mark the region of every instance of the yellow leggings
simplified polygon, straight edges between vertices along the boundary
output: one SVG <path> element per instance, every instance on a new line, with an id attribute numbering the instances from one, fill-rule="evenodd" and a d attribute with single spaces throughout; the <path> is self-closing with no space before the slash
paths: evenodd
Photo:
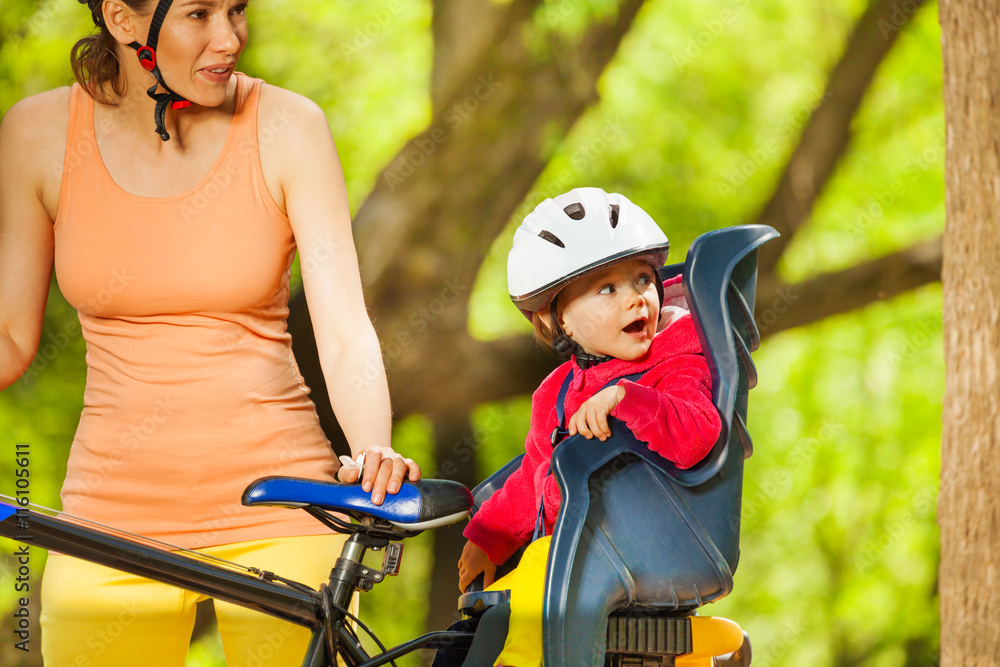
<path id="1" fill-rule="evenodd" d="M 492 584 L 487 590 L 511 590 L 511 606 L 508 633 L 502 652 L 493 665 L 500 667 L 542 667 L 542 624 L 545 575 L 551 535 L 533 541 L 525 551 L 516 569 Z"/>
<path id="2" fill-rule="evenodd" d="M 64 555 L 52 554 L 48 559 L 42 581 L 42 653 L 46 667 L 132 667 L 139 664 L 149 667 L 184 667 L 195 616 L 195 604 L 208 597 Z M 299 667 L 310 639 L 309 629 L 229 603 L 214 601 L 227 667 Z M 199 551 L 224 559 L 270 571 L 314 587 L 328 581 L 329 573 L 341 551 L 346 536 L 332 534 L 326 535 L 259 540 L 205 548 Z"/>

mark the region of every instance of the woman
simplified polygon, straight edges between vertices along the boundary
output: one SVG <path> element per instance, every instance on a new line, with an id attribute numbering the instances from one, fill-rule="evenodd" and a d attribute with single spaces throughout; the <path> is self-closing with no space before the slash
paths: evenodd
<path id="1" fill-rule="evenodd" d="M 296 246 L 329 395 L 355 457 L 365 453 L 364 470 L 344 467 L 340 481 L 361 483 L 377 505 L 405 479 L 419 480 L 419 467 L 391 450 L 389 397 L 378 342 L 364 305 L 341 166 L 323 112 L 307 99 L 234 72 L 247 38 L 246 3 L 236 0 L 88 0 L 99 34 L 79 42 L 72 52 L 78 84 L 27 98 L 9 110 L 0 127 L 0 387 L 7 387 L 27 369 L 38 347 L 52 265 L 65 298 L 77 308 L 87 346 L 88 375 L 83 412 L 71 451 L 62 493 L 64 512 L 279 573 L 316 586 L 325 580 L 343 541 L 305 513 L 239 506 L 241 490 L 256 477 L 277 474 L 332 480 L 339 471 L 293 358 L 286 328 L 289 271 Z M 42 604 L 43 654 L 47 664 L 132 665 L 141 654 L 143 664 L 183 665 L 191 630 L 197 595 L 54 554 L 45 569 Z M 215 603 L 228 664 L 298 665 L 307 643 L 305 630 L 225 603 Z"/>

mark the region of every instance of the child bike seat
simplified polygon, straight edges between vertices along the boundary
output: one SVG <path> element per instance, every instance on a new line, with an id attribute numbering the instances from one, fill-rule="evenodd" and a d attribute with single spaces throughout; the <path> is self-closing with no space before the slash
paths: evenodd
<path id="1" fill-rule="evenodd" d="M 652 452 L 619 421 L 612 424 L 612 437 L 602 442 L 577 436 L 565 439 L 553 452 L 551 470 L 559 485 L 562 502 L 550 549 L 544 595 L 543 643 L 545 665 L 594 664 L 595 656 L 614 655 L 633 643 L 630 633 L 608 633 L 610 616 L 612 628 L 636 627 L 641 635 L 662 620 L 689 614 L 700 605 L 722 598 L 732 590 L 734 572 L 738 563 L 743 463 L 753 450 L 745 425 L 748 391 L 756 384 L 757 374 L 750 356 L 760 342 L 753 316 L 758 247 L 778 235 L 771 227 L 746 224 L 705 233 L 693 242 L 685 263 L 662 268 L 663 279 L 680 274 L 694 324 L 711 373 L 713 401 L 724 423 L 721 435 L 706 459 L 684 471 Z M 516 465 L 509 465 L 474 491 L 476 508 L 499 486 Z M 467 609 L 491 603 L 474 594 L 466 594 L 461 606 Z"/>
<path id="2" fill-rule="evenodd" d="M 403 483 L 398 493 L 387 495 L 382 505 L 376 505 L 371 502 L 371 493 L 363 490 L 361 484 L 347 484 L 279 476 L 260 478 L 248 486 L 241 497 L 244 506 L 269 505 L 292 507 L 314 506 L 327 510 L 345 513 L 359 520 L 366 517 L 374 517 L 385 520 L 394 526 L 409 531 L 420 531 L 449 525 L 467 516 L 472 505 L 472 496 L 467 488 L 455 481 L 431 479 Z"/>

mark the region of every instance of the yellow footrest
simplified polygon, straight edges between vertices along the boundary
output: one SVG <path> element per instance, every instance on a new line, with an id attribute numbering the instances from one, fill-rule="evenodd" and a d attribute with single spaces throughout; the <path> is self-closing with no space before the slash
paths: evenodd
<path id="1" fill-rule="evenodd" d="M 690 618 L 692 639 L 692 650 L 689 654 L 677 656 L 674 667 L 712 667 L 714 657 L 726 655 L 738 650 L 742 646 L 744 638 L 742 629 L 738 624 L 728 619 L 716 617 L 700 617 L 696 616 Z"/>

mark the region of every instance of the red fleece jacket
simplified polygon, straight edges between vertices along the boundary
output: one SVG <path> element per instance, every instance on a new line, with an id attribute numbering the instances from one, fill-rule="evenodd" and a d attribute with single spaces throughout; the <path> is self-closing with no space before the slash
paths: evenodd
<path id="1" fill-rule="evenodd" d="M 625 396 L 609 415 L 624 422 L 637 437 L 648 444 L 650 449 L 682 468 L 689 468 L 706 456 L 718 438 L 722 422 L 711 399 L 711 379 L 690 315 L 685 315 L 655 336 L 650 349 L 644 357 L 633 362 L 612 359 L 582 371 L 573 359 L 561 365 L 543 381 L 532 397 L 531 426 L 526 441 L 526 454 L 520 466 L 480 509 L 466 527 L 464 535 L 483 550 L 494 564 L 501 564 L 530 539 L 534 530 L 540 498 L 544 500 L 545 533 L 551 534 L 560 504 L 558 484 L 547 472 L 553 449 L 550 439 L 557 422 L 556 402 L 561 385 L 572 367 L 575 374 L 564 401 L 567 420 L 589 398 L 615 377 L 646 371 L 637 382 L 623 380 L 618 383 L 625 387 Z"/>

